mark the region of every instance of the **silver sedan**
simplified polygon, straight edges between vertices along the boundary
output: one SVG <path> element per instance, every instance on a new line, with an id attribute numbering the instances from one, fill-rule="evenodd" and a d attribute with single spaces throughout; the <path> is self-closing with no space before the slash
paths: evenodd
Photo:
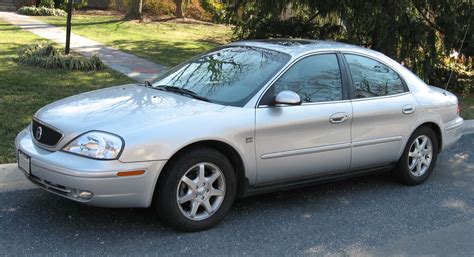
<path id="1" fill-rule="evenodd" d="M 439 152 L 460 139 L 463 120 L 459 115 L 457 98 L 447 91 L 427 85 L 406 68 L 380 53 L 363 48 L 335 42 L 279 39 L 273 40 L 237 42 L 220 47 L 173 68 L 150 83 L 118 86 L 76 95 L 45 106 L 36 113 L 30 125 L 17 135 L 18 165 L 30 180 L 49 192 L 86 204 L 108 207 L 154 207 L 163 222 L 177 229 L 191 231 L 207 229 L 221 221 L 229 210 L 235 198 L 376 172 L 390 170 L 403 184 L 416 185 L 424 182 L 432 172 Z"/>

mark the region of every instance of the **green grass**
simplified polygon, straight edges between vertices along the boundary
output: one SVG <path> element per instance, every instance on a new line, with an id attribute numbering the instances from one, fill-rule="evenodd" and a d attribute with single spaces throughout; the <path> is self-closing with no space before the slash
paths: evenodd
<path id="1" fill-rule="evenodd" d="M 154 62 L 168 66 L 176 65 L 193 56 L 213 48 L 230 40 L 231 32 L 230 27 L 222 25 L 206 24 L 189 24 L 174 22 L 147 22 L 125 21 L 119 16 L 89 15 L 73 15 L 72 28 L 72 32 L 89 38 L 107 45 L 139 56 Z M 34 17 L 57 26 L 65 26 L 65 17 L 44 17 Z"/>
<path id="2" fill-rule="evenodd" d="M 132 82 L 129 78 L 107 69 L 99 72 L 88 72 L 57 70 L 48 70 L 34 67 L 22 66 L 16 63 L 17 52 L 22 48 L 37 42 L 43 41 L 31 33 L 24 31 L 17 27 L 8 24 L 0 20 L 0 134 L 0 163 L 9 163 L 15 161 L 14 139 L 17 133 L 27 125 L 31 120 L 33 114 L 41 107 L 56 100 L 79 93 L 109 86 Z"/>
<path id="3" fill-rule="evenodd" d="M 474 94 L 465 94 L 467 95 L 460 96 L 459 99 L 461 110 L 460 116 L 464 118 L 465 119 L 474 119 Z"/>

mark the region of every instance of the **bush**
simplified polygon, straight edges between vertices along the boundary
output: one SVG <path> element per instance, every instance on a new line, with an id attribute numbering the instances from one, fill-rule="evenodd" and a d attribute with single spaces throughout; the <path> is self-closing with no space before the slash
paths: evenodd
<path id="1" fill-rule="evenodd" d="M 67 9 L 68 0 L 52 0 L 54 3 L 54 7 L 57 8 L 61 9 L 66 11 Z M 87 0 L 73 0 L 73 9 L 76 10 L 81 9 L 85 7 L 87 7 Z"/>
<path id="2" fill-rule="evenodd" d="M 49 8 L 43 7 L 25 6 L 18 9 L 17 12 L 20 14 L 32 16 L 66 16 L 66 12 L 60 9 Z"/>
<path id="3" fill-rule="evenodd" d="M 199 20 L 211 20 L 212 18 L 211 14 L 208 13 L 201 5 L 200 1 L 198 0 L 190 0 L 185 6 L 185 17 L 188 17 Z"/>
<path id="4" fill-rule="evenodd" d="M 175 4 L 173 0 L 144 0 L 143 5 L 143 11 L 149 13 L 159 15 L 174 15 L 175 9 L 176 9 Z"/>
<path id="5" fill-rule="evenodd" d="M 78 70 L 88 71 L 95 70 L 99 70 L 104 68 L 104 65 L 98 57 L 94 55 L 90 58 L 88 58 L 81 56 L 64 55 L 58 51 L 59 50 L 50 44 L 36 44 L 36 45 L 27 47 L 19 52 L 18 63 L 25 65 L 34 66 L 51 69 L 57 68 L 61 69 Z"/>
<path id="6" fill-rule="evenodd" d="M 50 8 L 54 8 L 55 6 L 55 2 L 52 0 L 41 0 L 39 6 L 40 7 Z"/>
<path id="7" fill-rule="evenodd" d="M 212 21 L 222 23 L 226 21 L 228 15 L 227 14 L 226 6 L 222 3 L 220 1 L 214 0 L 200 0 L 202 8 L 212 16 Z"/>

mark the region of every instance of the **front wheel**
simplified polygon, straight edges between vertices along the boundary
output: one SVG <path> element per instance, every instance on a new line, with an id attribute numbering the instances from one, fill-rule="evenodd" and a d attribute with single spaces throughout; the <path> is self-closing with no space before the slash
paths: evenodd
<path id="1" fill-rule="evenodd" d="M 433 130 L 428 127 L 421 127 L 415 131 L 409 139 L 402 156 L 399 161 L 394 171 L 399 180 L 403 183 L 409 185 L 417 185 L 423 183 L 431 174 L 434 168 L 436 162 L 439 149 L 437 138 Z"/>
<path id="2" fill-rule="evenodd" d="M 228 159 L 220 152 L 211 148 L 196 148 L 188 151 L 171 161 L 164 171 L 157 185 L 155 192 L 155 207 L 161 220 L 165 223 L 176 229 L 186 231 L 198 231 L 207 229 L 219 223 L 224 217 L 232 205 L 236 192 L 236 178 L 233 167 Z"/>

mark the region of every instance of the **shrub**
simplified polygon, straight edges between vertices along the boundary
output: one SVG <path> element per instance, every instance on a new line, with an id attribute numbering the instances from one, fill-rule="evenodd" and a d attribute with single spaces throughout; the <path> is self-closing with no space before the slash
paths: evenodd
<path id="1" fill-rule="evenodd" d="M 226 21 L 228 15 L 227 14 L 226 6 L 224 4 L 217 0 L 201 0 L 201 5 L 203 9 L 211 15 L 214 22 L 218 22 L 222 23 Z"/>
<path id="2" fill-rule="evenodd" d="M 211 14 L 208 13 L 201 5 L 200 1 L 198 0 L 190 0 L 185 6 L 185 17 L 189 17 L 194 19 L 203 20 L 211 20 L 212 18 Z"/>
<path id="3" fill-rule="evenodd" d="M 143 11 L 145 12 L 154 14 L 159 15 L 174 15 L 175 10 L 176 8 L 173 0 L 144 0 L 143 5 Z"/>
<path id="4" fill-rule="evenodd" d="M 90 58 L 87 58 L 82 56 L 64 55 L 60 52 L 53 45 L 49 44 L 35 44 L 37 45 L 30 46 L 20 51 L 18 55 L 18 63 L 25 65 L 34 66 L 51 69 L 57 68 L 61 69 L 78 70 L 88 71 L 95 70 L 99 70 L 104 68 L 104 65 L 99 58 L 95 55 Z"/>
<path id="5" fill-rule="evenodd" d="M 49 8 L 43 7 L 25 6 L 18 9 L 17 12 L 20 14 L 32 16 L 66 16 L 66 12 L 60 9 Z"/>
<path id="6" fill-rule="evenodd" d="M 52 0 L 54 3 L 54 7 L 57 8 L 61 9 L 66 11 L 67 9 L 68 0 Z M 85 7 L 87 7 L 88 1 L 86 0 L 73 0 L 73 9 L 78 10 L 76 9 L 81 9 Z"/>
<path id="7" fill-rule="evenodd" d="M 54 8 L 54 6 L 55 4 L 53 0 L 41 0 L 39 6 L 40 7 L 50 8 Z"/>

